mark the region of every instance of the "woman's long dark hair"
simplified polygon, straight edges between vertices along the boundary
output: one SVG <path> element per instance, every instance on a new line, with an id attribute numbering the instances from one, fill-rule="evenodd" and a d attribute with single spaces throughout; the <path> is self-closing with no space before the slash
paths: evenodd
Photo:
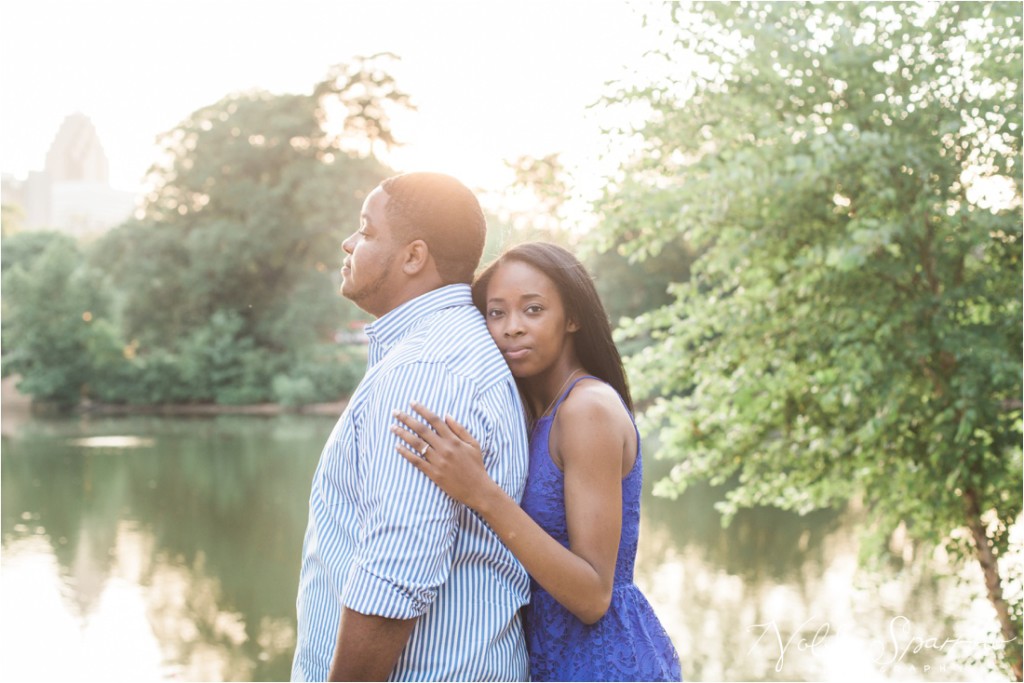
<path id="1" fill-rule="evenodd" d="M 486 292 L 488 284 L 499 266 L 508 261 L 522 262 L 539 270 L 554 282 L 563 302 L 567 316 L 578 324 L 579 328 L 573 335 L 577 356 L 587 372 L 611 385 L 620 395 L 632 414 L 633 403 L 621 357 L 613 341 L 609 319 L 588 272 L 575 256 L 564 248 L 555 244 L 542 242 L 526 242 L 510 248 L 484 269 L 473 283 L 473 302 L 486 317 Z"/>

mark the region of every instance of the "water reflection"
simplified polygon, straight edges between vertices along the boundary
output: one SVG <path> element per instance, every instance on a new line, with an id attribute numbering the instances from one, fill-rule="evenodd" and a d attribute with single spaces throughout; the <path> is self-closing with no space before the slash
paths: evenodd
<path id="1" fill-rule="evenodd" d="M 136 623 L 121 630 L 142 633 L 159 646 L 157 656 L 127 668 L 154 673 L 153 678 L 192 680 L 286 680 L 294 639 L 294 594 L 309 485 L 317 454 L 333 423 L 328 419 L 286 417 L 267 420 L 223 417 L 203 420 L 125 419 L 84 422 L 31 421 L 3 440 L 2 482 L 3 586 L 5 602 L 4 678 L 54 678 L 46 653 L 53 652 L 52 617 L 57 612 L 68 614 L 82 633 L 71 641 L 96 646 L 85 634 L 100 627 L 109 600 L 128 604 L 122 586 L 138 586 L 137 609 L 122 614 L 122 623 L 134 615 Z M 54 575 L 53 586 L 37 586 L 38 592 L 58 592 L 61 608 L 12 610 L 8 596 L 22 590 L 28 565 L 36 576 Z M 132 659 L 152 656 L 153 648 L 134 648 L 98 664 L 94 676 L 107 679 L 129 652 Z M 125 642 L 120 632 L 110 643 Z"/>
<path id="2" fill-rule="evenodd" d="M 671 632 L 691 680 L 990 680 L 987 663 L 993 660 L 991 627 L 994 617 L 981 597 L 972 600 L 967 589 L 955 581 L 948 566 L 938 558 L 923 558 L 907 563 L 897 560 L 889 571 L 866 572 L 858 562 L 860 526 L 868 521 L 863 510 L 822 511 L 803 516 L 770 508 L 740 511 L 725 530 L 713 505 L 724 498 L 726 487 L 695 486 L 677 501 L 645 496 L 637 579 Z M 664 464 L 653 463 L 646 474 L 649 480 L 657 479 Z M 982 661 L 970 668 L 962 663 L 971 654 L 979 655 Z M 966 616 L 970 604 L 981 609 L 972 616 Z"/>
<path id="3" fill-rule="evenodd" d="M 295 634 L 294 600 L 310 482 L 319 451 L 334 422 L 331 418 L 283 416 L 271 418 L 233 417 L 190 419 L 147 417 L 76 420 L 28 420 L 4 429 L 2 468 L 2 642 L 0 677 L 11 680 L 80 678 L 140 680 L 287 680 Z M 645 497 L 637 578 L 673 637 L 689 680 L 940 680 L 984 677 L 984 669 L 964 670 L 950 650 L 926 649 L 897 656 L 897 648 L 919 635 L 973 637 L 978 626 L 948 615 L 968 614 L 969 596 L 936 574 L 940 562 L 919 560 L 886 574 L 866 576 L 856 565 L 859 511 L 823 512 L 803 517 L 774 510 L 745 511 L 724 531 L 712 507 L 723 490 L 708 487 L 692 489 L 677 502 Z M 665 465 L 649 461 L 648 488 Z"/>

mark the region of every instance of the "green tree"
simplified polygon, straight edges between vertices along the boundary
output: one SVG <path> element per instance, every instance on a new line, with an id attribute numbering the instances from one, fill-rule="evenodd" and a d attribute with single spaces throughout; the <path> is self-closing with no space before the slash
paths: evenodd
<path id="1" fill-rule="evenodd" d="M 642 259 L 630 257 L 627 241 L 623 240 L 613 248 L 601 251 L 588 246 L 584 257 L 593 276 L 597 290 L 613 325 L 622 319 L 635 317 L 649 310 L 669 304 L 673 299 L 669 292 L 669 286 L 674 282 L 689 280 L 689 270 L 694 256 L 685 240 L 679 239 L 664 245 L 657 255 L 652 255 Z M 619 340 L 623 349 L 645 344 L 650 340 L 640 339 L 625 347 L 625 340 Z"/>
<path id="2" fill-rule="evenodd" d="M 506 164 L 516 173 L 510 194 L 521 200 L 527 210 L 512 213 L 503 246 L 529 240 L 551 241 L 576 250 L 592 275 L 598 292 L 613 325 L 621 318 L 636 316 L 643 312 L 669 303 L 672 299 L 668 292 L 669 283 L 687 278 L 693 255 L 681 235 L 669 241 L 643 259 L 631 258 L 627 243 L 632 236 L 616 237 L 612 243 L 591 239 L 589 233 L 581 237 L 565 226 L 572 224 L 566 206 L 573 180 L 556 153 L 542 158 L 522 156 Z M 635 342 L 622 348 L 632 348 Z"/>
<path id="3" fill-rule="evenodd" d="M 1006 592 L 1008 530 L 1021 516 L 1021 186 L 1021 5 L 1017 3 L 733 3 L 665 5 L 674 26 L 656 55 L 681 70 L 654 83 L 625 86 L 612 102 L 648 108 L 640 147 L 603 203 L 605 244 L 618 241 L 638 260 L 683 238 L 698 255 L 688 280 L 672 285 L 674 302 L 638 317 L 625 333 L 650 337 L 651 345 L 631 359 L 631 377 L 642 395 L 659 397 L 646 415 L 659 427 L 664 452 L 680 460 L 656 490 L 670 495 L 697 481 L 738 482 L 721 505 L 726 512 L 763 504 L 810 512 L 862 495 L 886 531 L 903 522 L 914 539 L 948 545 L 961 558 L 976 557 L 1006 646 L 1005 661 L 1021 681 L 1021 595 Z"/>
<path id="4" fill-rule="evenodd" d="M 3 235 L 0 252 L 0 272 L 7 273 L 17 265 L 30 270 L 34 261 L 49 247 L 56 242 L 64 242 L 67 248 L 74 248 L 74 241 L 66 235 L 49 231 L 33 231 L 29 232 L 18 232 L 12 235 Z"/>
<path id="5" fill-rule="evenodd" d="M 53 404 L 61 410 L 78 404 L 83 388 L 92 376 L 88 351 L 94 334 L 91 322 L 105 305 L 92 273 L 82 266 L 83 256 L 73 238 L 57 233 L 20 233 L 3 240 L 4 260 L 2 283 L 4 294 L 3 319 L 3 375 L 20 374 L 19 391 L 37 400 Z"/>
<path id="6" fill-rule="evenodd" d="M 524 155 L 506 162 L 506 166 L 514 173 L 514 179 L 510 188 L 505 192 L 505 201 L 520 204 L 509 212 L 509 238 L 516 241 L 525 241 L 533 239 L 547 240 L 565 244 L 572 240 L 566 228 L 566 222 L 563 208 L 568 197 L 569 177 L 557 153 L 540 158 Z"/>
<path id="7" fill-rule="evenodd" d="M 334 343 L 334 334 L 344 323 L 366 317 L 338 295 L 341 242 L 354 228 L 364 194 L 391 172 L 374 157 L 375 147 L 395 145 L 389 119 L 396 108 L 412 106 L 385 69 L 394 56 L 382 54 L 334 67 L 305 95 L 252 92 L 231 95 L 196 112 L 162 137 L 163 156 L 150 172 L 151 187 L 142 218 L 132 219 L 82 250 L 68 238 L 27 234 L 4 238 L 3 371 L 22 373 L 21 390 L 70 408 L 82 397 L 117 403 L 215 402 L 232 404 L 286 397 L 290 406 L 313 400 L 334 400 L 351 385 L 350 365 L 360 360 Z"/>
<path id="8" fill-rule="evenodd" d="M 363 194 L 387 174 L 387 169 L 364 151 L 345 151 L 361 142 L 392 141 L 386 114 L 389 103 L 406 106 L 407 98 L 380 69 L 380 58 L 332 68 L 328 78 L 305 95 L 274 95 L 264 92 L 237 93 L 198 111 L 162 137 L 165 159 L 149 173 L 155 188 L 146 201 L 145 217 L 110 235 L 95 252 L 124 296 L 123 306 L 125 333 L 150 347 L 177 338 L 206 323 L 219 310 L 242 317 L 244 335 L 269 348 L 290 348 L 328 337 L 348 309 L 337 295 L 336 273 L 341 261 L 340 242 L 354 223 Z M 328 114 L 343 108 L 343 121 L 333 121 Z"/>
<path id="9" fill-rule="evenodd" d="M 149 173 L 154 189 L 146 199 L 144 216 L 109 233 L 91 252 L 91 260 L 105 272 L 116 295 L 119 326 L 137 355 L 137 364 L 166 377 L 168 353 L 177 360 L 177 378 L 193 386 L 191 400 L 233 403 L 264 400 L 272 395 L 275 376 L 283 387 L 292 364 L 308 373 L 310 360 L 325 356 L 315 346 L 333 343 L 334 332 L 345 322 L 364 317 L 338 295 L 341 242 L 353 229 L 364 194 L 390 172 L 373 155 L 374 145 L 395 145 L 390 129 L 390 111 L 412 105 L 385 70 L 390 55 L 380 55 L 334 67 L 310 94 L 239 93 L 199 110 L 161 138 L 164 157 Z M 336 362 L 324 370 L 336 374 Z"/>

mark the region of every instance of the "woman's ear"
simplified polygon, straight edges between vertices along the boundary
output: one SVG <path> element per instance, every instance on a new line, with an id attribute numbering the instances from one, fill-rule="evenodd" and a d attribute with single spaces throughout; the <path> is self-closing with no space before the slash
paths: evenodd
<path id="1" fill-rule="evenodd" d="M 580 326 L 576 320 L 572 318 L 570 318 L 567 324 L 567 332 L 574 333 L 580 330 Z"/>

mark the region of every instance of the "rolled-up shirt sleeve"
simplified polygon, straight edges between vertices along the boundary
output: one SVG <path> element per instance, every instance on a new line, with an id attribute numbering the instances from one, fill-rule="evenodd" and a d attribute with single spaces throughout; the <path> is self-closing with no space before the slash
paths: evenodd
<path id="1" fill-rule="evenodd" d="M 360 453 L 358 477 L 361 495 L 359 534 L 356 553 L 343 589 L 343 604 L 356 612 L 397 619 L 408 619 L 423 615 L 430 607 L 450 572 L 458 526 L 458 504 L 399 454 L 395 449 L 400 440 L 389 428 L 397 422 L 393 416 L 395 409 L 411 414 L 410 402 L 416 400 L 441 415 L 452 414 L 475 433 L 472 387 L 438 363 L 408 363 L 394 368 L 385 375 L 375 378 L 373 389 L 362 414 L 355 417 L 355 435 Z"/>

